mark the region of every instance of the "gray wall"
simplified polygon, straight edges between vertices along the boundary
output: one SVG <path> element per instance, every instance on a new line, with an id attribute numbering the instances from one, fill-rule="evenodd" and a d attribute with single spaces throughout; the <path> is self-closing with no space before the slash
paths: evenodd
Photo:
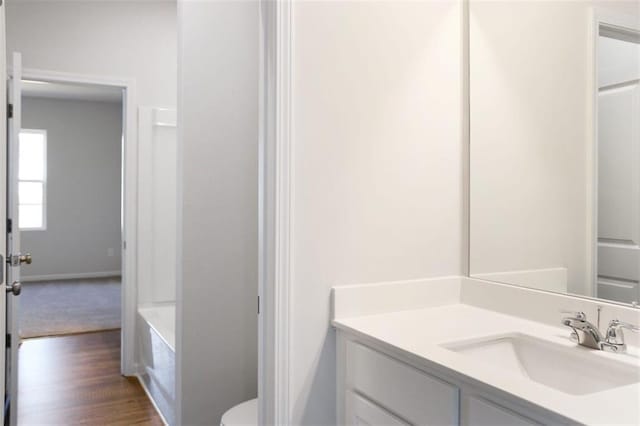
<path id="1" fill-rule="evenodd" d="M 258 195 L 258 1 L 234 1 L 199 2 L 179 0 L 178 5 L 179 27 L 179 132 L 178 142 L 181 158 L 181 210 L 179 214 L 181 263 L 179 267 L 177 339 L 178 400 L 177 425 L 217 425 L 225 409 L 257 395 Z"/>
<path id="2" fill-rule="evenodd" d="M 47 229 L 43 231 L 22 231 L 22 251 L 32 253 L 34 260 L 33 264 L 22 268 L 23 276 L 82 274 L 119 270 L 121 266 L 120 251 L 121 140 L 122 130 L 122 106 L 115 103 L 29 98 L 23 98 L 23 128 L 47 129 Z M 113 256 L 108 256 L 108 249 L 113 249 Z"/>
<path id="3" fill-rule="evenodd" d="M 8 0 L 6 4 L 6 21 L 8 62 L 12 62 L 10 52 L 17 51 L 23 53 L 23 67 L 71 73 L 136 79 L 137 103 L 141 105 L 176 106 L 177 64 L 176 1 L 121 1 L 103 0 L 81 1 L 56 0 L 38 1 Z"/>

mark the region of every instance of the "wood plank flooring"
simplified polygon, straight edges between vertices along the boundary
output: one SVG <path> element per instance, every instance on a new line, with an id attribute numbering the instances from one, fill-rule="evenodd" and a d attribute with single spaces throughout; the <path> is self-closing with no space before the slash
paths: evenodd
<path id="1" fill-rule="evenodd" d="M 127 378 L 120 375 L 120 330 L 67 336 L 26 339 L 20 346 L 18 418 L 19 424 L 27 426 L 53 425 L 163 425 L 161 420 L 136 378 Z"/>

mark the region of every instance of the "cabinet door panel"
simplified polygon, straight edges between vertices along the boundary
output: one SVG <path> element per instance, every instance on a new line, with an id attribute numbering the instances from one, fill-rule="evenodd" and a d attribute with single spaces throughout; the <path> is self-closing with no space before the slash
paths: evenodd
<path id="1" fill-rule="evenodd" d="M 531 426 L 540 424 L 529 419 L 519 415 L 505 408 L 499 406 L 483 399 L 472 396 L 465 396 L 462 400 L 461 408 L 462 412 L 462 426 Z"/>
<path id="2" fill-rule="evenodd" d="M 354 390 L 388 410 L 405 419 L 412 424 L 423 425 L 458 425 L 459 412 L 458 401 L 458 388 L 424 372 L 357 343 L 347 341 L 346 350 L 347 361 L 346 366 L 346 381 L 347 389 Z"/>
<path id="3" fill-rule="evenodd" d="M 346 395 L 346 412 L 348 425 L 369 426 L 407 426 L 409 424 L 380 407 L 376 404 L 349 390 Z"/>

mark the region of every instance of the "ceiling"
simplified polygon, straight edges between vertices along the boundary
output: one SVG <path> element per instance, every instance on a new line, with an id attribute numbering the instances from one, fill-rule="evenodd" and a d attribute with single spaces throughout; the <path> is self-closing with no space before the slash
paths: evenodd
<path id="1" fill-rule="evenodd" d="M 122 89 L 116 87 L 97 85 L 42 82 L 44 81 L 22 80 L 22 87 L 23 96 L 29 97 L 48 98 L 72 100 L 96 101 L 103 102 L 122 102 Z"/>

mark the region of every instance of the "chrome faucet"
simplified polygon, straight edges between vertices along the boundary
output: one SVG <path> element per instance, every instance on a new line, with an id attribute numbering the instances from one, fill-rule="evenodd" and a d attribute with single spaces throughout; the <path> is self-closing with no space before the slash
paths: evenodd
<path id="1" fill-rule="evenodd" d="M 571 336 L 572 340 L 577 341 L 577 343 L 583 346 L 595 349 L 602 349 L 601 345 L 604 340 L 602 335 L 598 329 L 598 327 L 587 321 L 585 312 L 570 312 L 563 311 L 563 313 L 571 315 L 562 319 L 562 324 L 573 329 Z"/>
<path id="2" fill-rule="evenodd" d="M 636 332 L 640 332 L 640 328 L 632 324 L 614 320 L 610 322 L 604 337 L 598 327 L 587 321 L 585 312 L 567 312 L 563 311 L 563 313 L 571 315 L 562 319 L 562 324 L 572 328 L 571 339 L 575 341 L 580 345 L 594 349 L 621 353 L 626 351 L 627 346 L 624 340 L 623 329 L 627 329 Z"/>

